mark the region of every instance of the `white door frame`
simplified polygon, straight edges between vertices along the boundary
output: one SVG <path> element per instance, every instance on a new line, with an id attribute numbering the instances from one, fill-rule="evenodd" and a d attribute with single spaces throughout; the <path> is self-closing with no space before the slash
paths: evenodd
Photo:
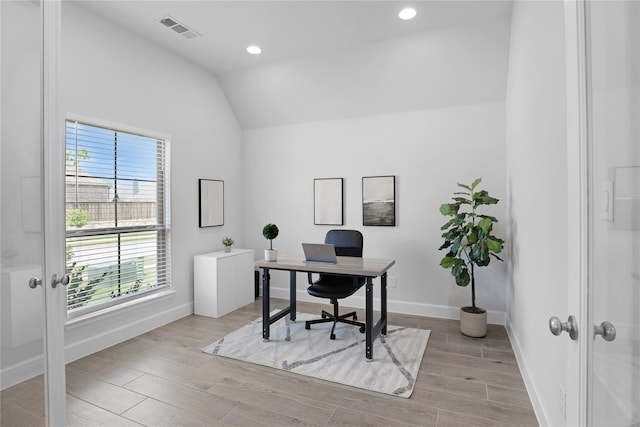
<path id="1" fill-rule="evenodd" d="M 64 325 L 66 318 L 66 289 L 60 285 L 53 288 L 50 275 L 55 274 L 61 276 L 65 274 L 66 267 L 64 246 L 65 232 L 64 180 L 65 148 L 63 142 L 63 121 L 60 117 L 58 92 L 61 40 L 61 0 L 48 0 L 41 3 L 43 46 L 42 44 L 43 136 L 43 189 L 44 273 L 42 280 L 45 316 L 44 343 L 44 369 L 47 424 L 51 426 L 66 426 L 66 392 L 64 338 Z"/>
<path id="2" fill-rule="evenodd" d="M 568 0 L 564 2 L 565 20 L 565 57 L 567 92 L 567 196 L 568 216 L 567 220 L 569 249 L 567 255 L 568 282 L 567 287 L 567 315 L 574 315 L 578 322 L 579 333 L 577 341 L 567 340 L 566 381 L 566 425 L 587 425 L 587 412 L 588 348 L 591 329 L 588 323 L 588 250 L 589 244 L 588 223 L 588 170 L 589 164 L 588 147 L 589 127 L 587 63 L 586 0 Z"/>

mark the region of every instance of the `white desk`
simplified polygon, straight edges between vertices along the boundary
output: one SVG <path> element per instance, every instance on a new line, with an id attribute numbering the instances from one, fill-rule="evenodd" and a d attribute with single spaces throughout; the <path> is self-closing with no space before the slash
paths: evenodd
<path id="1" fill-rule="evenodd" d="M 387 271 L 395 264 L 395 260 L 348 257 L 337 257 L 337 264 L 305 263 L 304 258 L 297 256 L 279 255 L 277 261 L 271 262 L 262 260 L 256 261 L 255 265 L 263 270 L 263 340 L 268 341 L 270 334 L 270 325 L 289 313 L 291 321 L 295 321 L 296 313 L 296 272 L 337 274 L 342 275 L 364 277 L 366 281 L 366 316 L 365 327 L 366 341 L 365 356 L 368 361 L 372 360 L 373 348 L 373 340 L 380 334 L 386 335 L 387 325 Z M 272 316 L 270 316 L 270 281 L 269 270 L 281 270 L 290 272 L 290 305 Z M 377 323 L 373 325 L 373 278 L 381 276 L 381 316 Z"/>

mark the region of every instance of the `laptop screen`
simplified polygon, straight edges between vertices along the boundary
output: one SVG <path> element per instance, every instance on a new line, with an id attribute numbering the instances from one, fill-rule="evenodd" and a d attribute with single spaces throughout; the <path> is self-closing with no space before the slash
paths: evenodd
<path id="1" fill-rule="evenodd" d="M 333 263 L 337 263 L 337 260 L 334 245 L 332 244 L 306 243 L 302 243 L 304 253 L 306 262 L 314 262 Z"/>

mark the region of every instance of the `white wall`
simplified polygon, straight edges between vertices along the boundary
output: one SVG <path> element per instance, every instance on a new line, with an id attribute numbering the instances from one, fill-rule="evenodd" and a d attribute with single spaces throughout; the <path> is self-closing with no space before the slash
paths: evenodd
<path id="1" fill-rule="evenodd" d="M 552 336 L 548 329 L 548 319 L 554 315 L 566 319 L 568 275 L 566 261 L 568 251 L 567 220 L 568 216 L 567 199 L 566 88 L 564 63 L 564 18 L 562 2 L 516 2 L 513 9 L 506 104 L 508 247 L 510 251 L 508 311 L 507 327 L 538 418 L 542 425 L 564 425 L 559 403 L 559 386 L 567 391 L 565 370 L 566 352 L 566 340 Z"/>
<path id="2" fill-rule="evenodd" d="M 301 241 L 322 241 L 329 226 L 315 226 L 313 215 L 313 178 L 345 178 L 345 228 L 360 229 L 365 236 L 365 257 L 396 258 L 396 264 L 388 274 L 396 278 L 397 288 L 389 288 L 389 309 L 393 311 L 456 318 L 459 306 L 470 305 L 470 288 L 457 288 L 448 271 L 440 267 L 441 226 L 446 220 L 439 212 L 439 204 L 449 201 L 458 181 L 470 183 L 475 177 L 482 177 L 487 190 L 496 197 L 505 199 L 504 90 L 509 23 L 498 25 L 504 40 L 496 36 L 496 22 L 472 28 L 482 35 L 490 34 L 493 42 L 482 44 L 484 57 L 477 56 L 478 43 L 457 43 L 471 38 L 468 29 L 438 31 L 417 37 L 393 40 L 393 47 L 357 54 L 353 60 L 345 53 L 326 59 L 316 58 L 320 71 L 312 71 L 308 60 L 265 67 L 223 79 L 226 89 L 231 84 L 247 84 L 247 100 L 255 99 L 253 89 L 275 103 L 277 96 L 268 93 L 267 80 L 277 81 L 285 103 L 293 102 L 287 109 L 302 109 L 301 113 L 288 116 L 289 124 L 244 131 L 244 141 L 246 242 L 260 254 L 267 244 L 260 232 L 265 223 L 275 222 L 281 231 L 273 246 L 283 252 L 301 254 Z M 397 227 L 362 227 L 362 176 L 396 175 Z M 503 324 L 505 310 L 505 266 L 497 262 L 479 272 L 478 304 L 490 311 L 490 321 Z M 413 111 L 368 115 L 370 96 L 412 107 Z M 251 123 L 280 122 L 280 103 L 271 108 L 264 105 L 265 116 L 256 117 L 240 108 L 239 114 Z M 402 68 L 412 61 L 418 71 L 429 64 L 432 69 L 427 76 L 388 72 L 396 67 Z M 505 235 L 506 204 L 502 203 L 487 212 L 503 220 L 497 227 L 498 235 Z M 285 295 L 288 276 L 272 274 L 275 295 Z M 414 98 L 379 87 L 380 86 L 416 87 L 418 95 Z M 301 299 L 309 299 L 305 290 L 306 277 L 300 276 L 298 294 Z M 424 100 L 424 110 L 411 105 L 408 98 Z M 451 99 L 430 98 L 428 93 L 439 94 L 451 93 Z M 461 65 L 457 73 L 448 73 L 450 63 Z M 344 102 L 344 109 L 332 111 L 329 104 L 340 106 Z M 314 105 L 315 100 L 330 99 L 328 104 Z M 361 117 L 350 117 L 354 111 L 361 111 Z M 441 40 L 446 48 L 433 48 Z M 328 116 L 339 118 L 332 120 L 316 120 Z M 481 83 L 488 75 L 488 88 Z M 357 76 L 363 76 L 367 83 L 360 83 Z M 460 57 L 469 59 L 463 66 Z M 467 79 L 475 83 L 467 87 Z M 372 106 L 375 111 L 382 103 Z M 346 82 L 353 83 L 353 91 Z"/>

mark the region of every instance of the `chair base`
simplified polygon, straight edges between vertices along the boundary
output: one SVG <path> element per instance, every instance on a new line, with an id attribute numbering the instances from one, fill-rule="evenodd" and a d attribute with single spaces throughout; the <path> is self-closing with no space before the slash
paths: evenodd
<path id="1" fill-rule="evenodd" d="M 333 322 L 333 325 L 331 330 L 330 339 L 335 341 L 335 327 L 338 322 L 343 323 L 349 324 L 360 327 L 359 332 L 364 333 L 366 328 L 365 324 L 361 322 L 357 322 L 357 316 L 356 311 L 341 315 L 338 314 L 338 306 L 337 302 L 332 301 L 334 308 L 334 313 L 332 314 L 322 310 L 321 319 L 310 320 L 305 322 L 305 329 L 309 330 L 311 325 L 315 324 Z M 348 319 L 352 318 L 353 320 Z"/>

